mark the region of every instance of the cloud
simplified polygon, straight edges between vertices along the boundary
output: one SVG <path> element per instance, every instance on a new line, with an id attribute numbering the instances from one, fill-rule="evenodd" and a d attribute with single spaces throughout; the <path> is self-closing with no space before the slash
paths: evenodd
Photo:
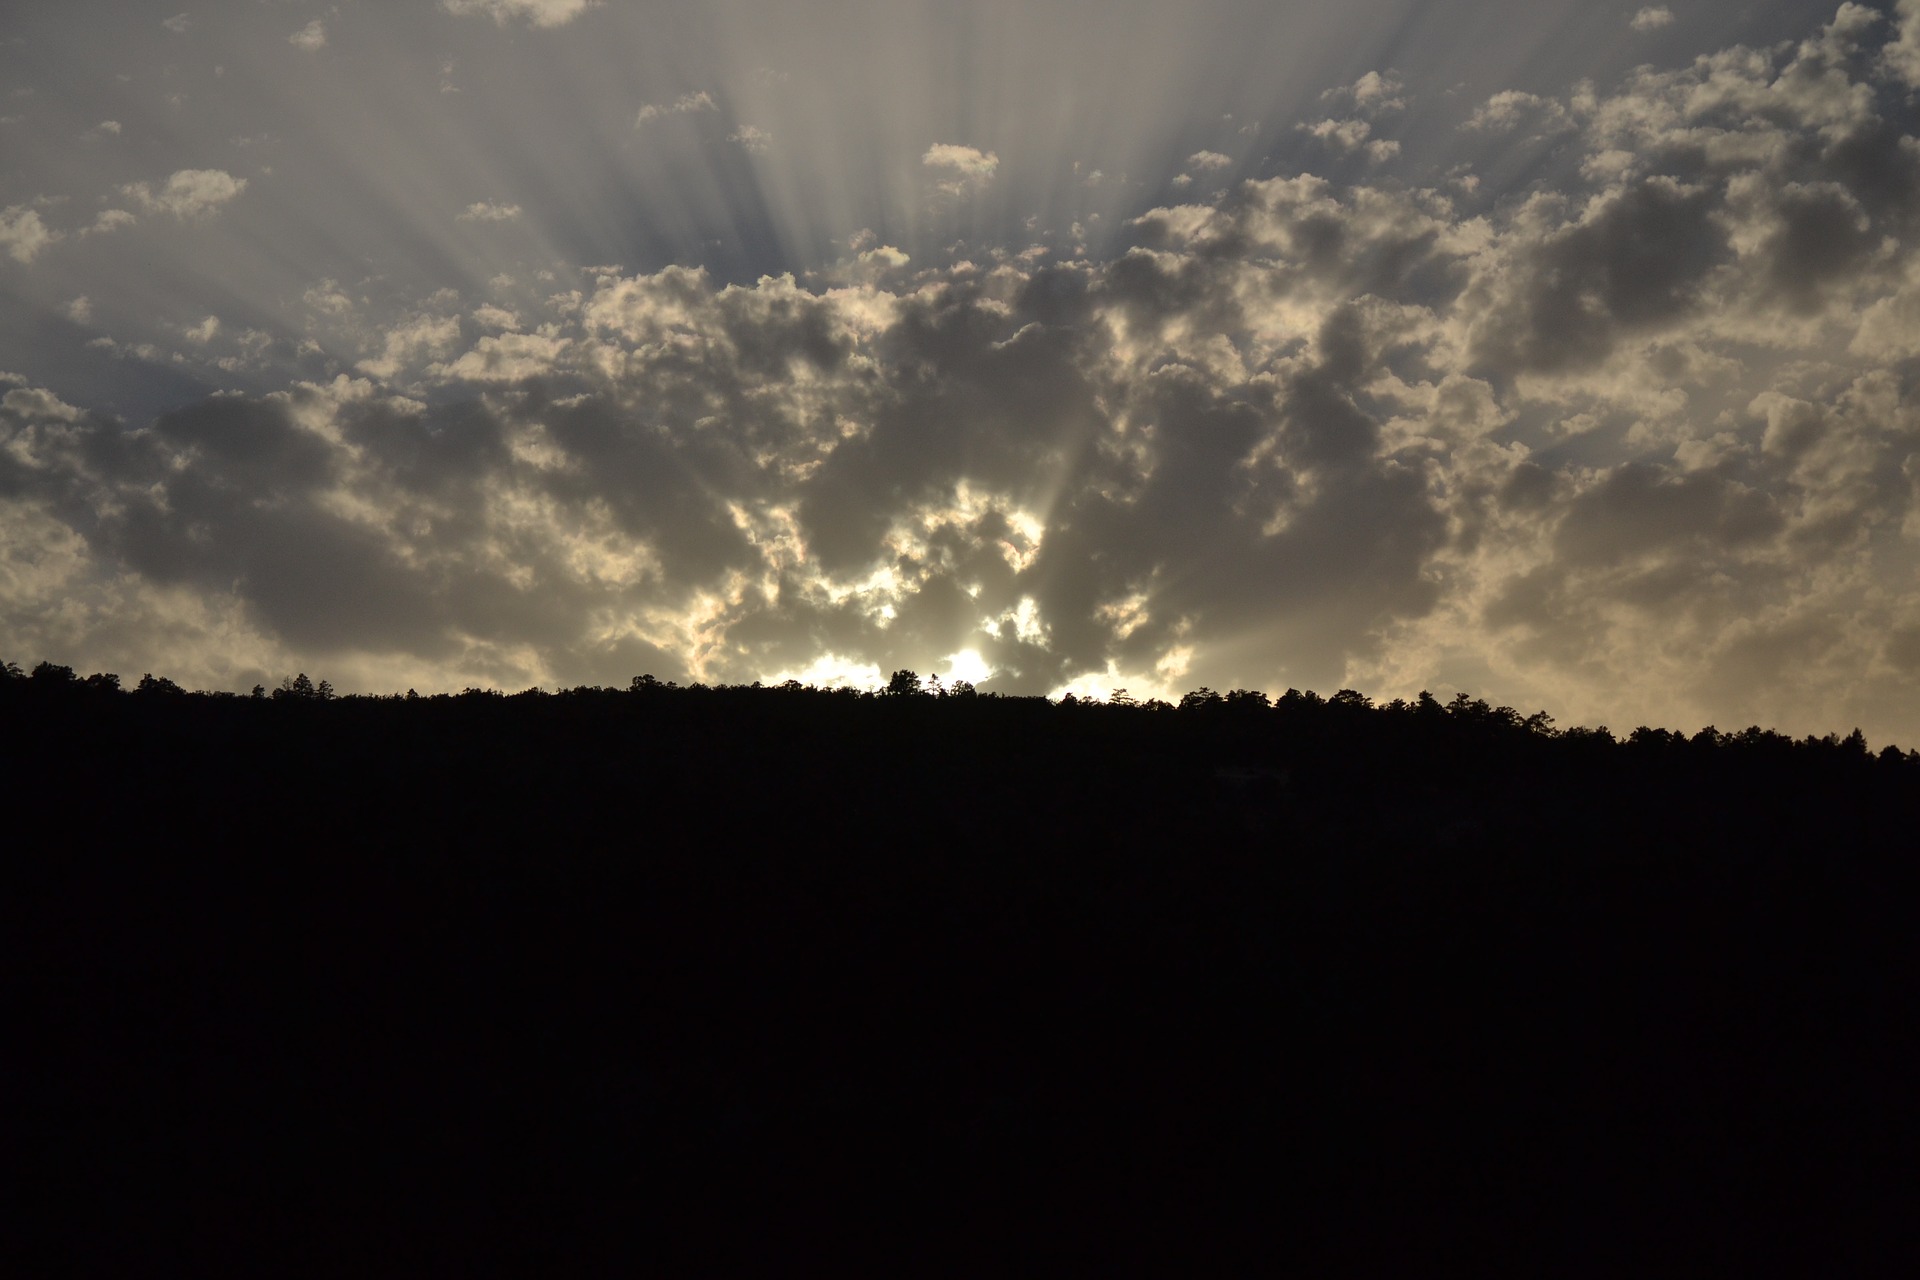
<path id="1" fill-rule="evenodd" d="M 249 180 L 234 177 L 220 169 L 176 170 L 157 191 L 148 183 L 142 182 L 125 185 L 120 191 L 147 212 L 162 213 L 185 219 L 202 217 L 235 198 L 245 190 Z"/>
<path id="2" fill-rule="evenodd" d="M 457 217 L 459 221 L 480 222 L 499 222 L 515 220 L 521 217 L 523 211 L 519 205 L 481 201 L 469 204 Z"/>
<path id="3" fill-rule="evenodd" d="M 1372 139 L 1372 125 L 1361 119 L 1324 119 L 1310 124 L 1304 123 L 1296 127 L 1325 144 L 1335 152 L 1344 153 L 1363 152 L 1376 162 L 1389 159 L 1399 153 L 1400 145 L 1397 141 Z"/>
<path id="4" fill-rule="evenodd" d="M 410 318 L 387 329 L 382 336 L 379 354 L 360 361 L 357 369 L 383 379 L 394 380 L 405 370 L 422 362 L 442 359 L 451 354 L 462 336 L 458 317 L 421 314 Z"/>
<path id="5" fill-rule="evenodd" d="M 870 265 L 883 270 L 902 268 L 910 262 L 910 256 L 898 248 L 887 245 L 879 245 L 873 248 L 862 250 L 857 257 L 861 264 Z"/>
<path id="6" fill-rule="evenodd" d="M 766 154 L 771 148 L 774 136 L 767 131 L 751 125 L 742 125 L 727 136 L 736 143 L 752 154 Z"/>
<path id="7" fill-rule="evenodd" d="M 1920 87 L 1920 0 L 1897 0 L 1895 10 L 1898 16 L 1896 37 L 1882 50 L 1882 56 L 1889 71 L 1908 86 Z"/>
<path id="8" fill-rule="evenodd" d="M 1569 219 L 1554 218 L 1536 205 L 1537 222 L 1522 221 L 1507 239 L 1498 262 L 1485 258 L 1470 290 L 1469 351 L 1477 363 L 1510 372 L 1576 372 L 1601 366 L 1629 337 L 1669 327 L 1706 308 L 1712 274 L 1732 259 L 1713 189 L 1657 176 L 1603 193 Z"/>
<path id="9" fill-rule="evenodd" d="M 1222 153 L 1205 150 L 1201 150 L 1189 156 L 1186 163 L 1190 168 L 1205 172 L 1209 172 L 1227 169 L 1233 165 L 1232 158 Z"/>
<path id="10" fill-rule="evenodd" d="M 1493 95 L 1470 115 L 1462 127 L 1467 130 L 1494 133 L 1505 133 L 1524 126 L 1549 131 L 1572 126 L 1566 108 L 1558 101 L 1518 90 L 1506 90 Z"/>
<path id="11" fill-rule="evenodd" d="M 394 381 L 418 376 L 501 387 L 500 398 L 430 411 L 354 382 L 206 401 L 130 435 L 112 425 L 19 421 L 6 443 L 6 490 L 86 517 L 114 573 L 196 597 L 210 614 L 240 620 L 253 645 L 340 653 L 348 662 L 487 667 L 497 682 L 597 678 L 630 665 L 685 678 L 811 669 L 825 650 L 885 671 L 931 655 L 969 653 L 1013 687 L 1047 688 L 1087 670 L 1162 664 L 1200 619 L 1245 619 L 1248 584 L 1280 608 L 1324 598 L 1362 562 L 1380 569 L 1349 619 L 1420 605 L 1419 563 L 1441 530 L 1420 483 L 1368 458 L 1370 432 L 1349 404 L 1348 339 L 1260 376 L 1279 379 L 1252 404 L 1235 400 L 1263 384 L 1190 337 L 1133 270 L 1078 268 L 1045 287 L 1040 266 L 1005 275 L 993 295 L 957 274 L 937 296 L 860 286 L 813 293 L 784 278 L 721 288 L 697 270 L 600 279 L 568 328 L 484 336 L 462 351 L 455 319 L 424 314 L 390 330 L 366 371 Z M 1032 308 L 1078 294 L 1084 318 L 1045 333 Z M 1293 456 L 1292 480 L 1273 469 L 1274 449 Z M 1098 337 L 1115 324 L 1132 336 L 1118 349 Z M 1387 235 L 1391 218 L 1352 218 Z M 1286 533 L 1265 533 L 1282 507 Z"/>
<path id="12" fill-rule="evenodd" d="M 138 221 L 131 212 L 120 209 L 107 209 L 98 214 L 93 224 L 83 230 L 80 234 L 91 235 L 108 233 L 134 224 Z"/>
<path id="13" fill-rule="evenodd" d="M 601 0 L 441 0 L 441 6 L 448 13 L 457 16 L 490 16 L 497 24 L 504 25 L 511 20 L 520 19 L 537 28 L 552 28 L 566 24 L 590 9 L 598 6 Z"/>
<path id="14" fill-rule="evenodd" d="M 0 245 L 15 262 L 29 263 L 45 249 L 60 240 L 61 234 L 47 227 L 36 210 L 15 204 L 0 211 Z"/>
<path id="15" fill-rule="evenodd" d="M 1640 9 L 1632 15 L 1629 25 L 1632 30 L 1639 33 L 1646 33 L 1671 25 L 1676 19 L 1671 9 L 1665 6 L 1648 6 Z"/>
<path id="16" fill-rule="evenodd" d="M 998 169 L 999 159 L 996 153 L 961 144 L 936 143 L 922 154 L 922 166 L 944 176 L 936 184 L 941 191 L 954 195 L 977 189 L 990 182 Z"/>
<path id="17" fill-rule="evenodd" d="M 971 177 L 988 178 L 996 172 L 999 163 L 997 155 L 969 146 L 954 144 L 934 144 L 922 155 L 922 164 L 929 168 L 948 169 Z"/>
<path id="18" fill-rule="evenodd" d="M 351 315 L 355 309 L 354 300 L 346 294 L 334 280 L 327 279 L 321 281 L 304 292 L 302 300 L 312 310 L 326 316 L 339 317 Z"/>
<path id="19" fill-rule="evenodd" d="M 717 106 L 710 94 L 704 91 L 698 91 L 681 95 L 668 105 L 648 104 L 639 108 L 634 127 L 639 128 L 664 117 L 702 112 L 717 111 Z"/>
<path id="20" fill-rule="evenodd" d="M 1408 99 L 1403 82 L 1395 72 L 1368 71 L 1352 84 L 1328 90 L 1321 94 L 1321 100 L 1349 103 L 1362 117 L 1370 118 L 1405 109 Z"/>
<path id="21" fill-rule="evenodd" d="M 324 21 L 320 19 L 315 19 L 288 37 L 288 42 L 303 50 L 312 52 L 323 48 L 328 44 Z"/>
<path id="22" fill-rule="evenodd" d="M 163 20 L 161 25 L 172 34 L 183 35 L 188 31 L 191 25 L 190 14 L 182 13 Z"/>
<path id="23" fill-rule="evenodd" d="M 8 388 L 0 398 L 0 410 L 21 420 L 37 420 L 63 424 L 79 422 L 84 416 L 81 410 L 61 400 L 58 396 L 47 390 L 33 387 L 18 375 L 0 372 L 0 385 Z"/>
<path id="24" fill-rule="evenodd" d="M 481 338 L 473 348 L 451 361 L 430 366 L 428 374 L 438 380 L 480 383 L 515 383 L 553 372 L 559 368 L 568 343 L 553 331 L 529 334 L 510 332 Z"/>

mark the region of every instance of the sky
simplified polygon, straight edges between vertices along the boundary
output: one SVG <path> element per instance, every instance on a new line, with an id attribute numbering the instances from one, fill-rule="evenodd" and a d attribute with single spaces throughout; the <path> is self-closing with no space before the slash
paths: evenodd
<path id="1" fill-rule="evenodd" d="M 1864 730 L 1875 743 L 1920 741 L 1920 4 L 1195 0 L 784 0 L 69 1 L 0 15 L 0 657 L 242 690 L 305 670 L 347 692 L 750 680 L 877 683 L 902 667 L 1009 693 L 1170 696 L 1198 687 L 1475 695 L 1583 725 Z"/>

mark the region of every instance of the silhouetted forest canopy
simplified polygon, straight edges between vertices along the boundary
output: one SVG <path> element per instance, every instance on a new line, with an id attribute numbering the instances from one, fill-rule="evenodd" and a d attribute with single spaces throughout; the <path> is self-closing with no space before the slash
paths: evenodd
<path id="1" fill-rule="evenodd" d="M 658 714 L 667 698 L 681 699 L 674 711 L 723 717 L 744 712 L 750 699 L 805 699 L 810 710 L 826 716 L 857 702 L 910 700 L 915 703 L 1050 705 L 1063 714 L 1099 714 L 1115 727 L 1120 716 L 1136 721 L 1143 715 L 1179 711 L 1216 730 L 1231 725 L 1243 732 L 1225 735 L 1236 745 L 1253 746 L 1245 731 L 1261 713 L 1278 736 L 1332 731 L 1340 742 L 1350 742 L 1356 732 L 1393 734 L 1393 723 L 1450 724 L 1463 741 L 1486 743 L 1499 738 L 1569 742 L 1589 751 L 1618 742 L 1609 727 L 1558 729 L 1545 710 L 1528 715 L 1460 693 L 1444 704 L 1425 691 L 1412 701 L 1399 698 L 1378 705 L 1367 695 L 1347 688 L 1327 697 L 1290 688 L 1276 700 L 1260 690 L 1237 689 L 1222 693 L 1204 687 L 1185 693 L 1176 705 L 1157 698 L 1138 700 L 1117 688 L 1109 699 L 1048 698 L 981 692 L 965 679 L 948 682 L 901 669 L 878 691 L 848 686 L 820 687 L 791 679 L 777 685 L 680 685 L 648 675 L 635 676 L 626 688 L 583 686 L 549 692 L 536 688 L 512 694 L 470 686 L 459 694 L 347 695 L 348 704 L 378 704 L 505 699 L 519 706 L 548 699 L 587 715 L 590 708 L 603 714 L 635 696 L 651 700 L 643 706 Z M 1776 761 L 1788 750 L 1809 761 L 1833 754 L 1859 758 L 1868 752 L 1861 731 L 1797 739 L 1756 725 L 1729 734 L 1710 725 L 1691 735 L 1646 725 L 1636 728 L 1624 741 L 1637 749 L 1658 750 L 1684 745 L 1699 755 L 1721 749 L 1767 752 Z M 16 706 L 55 705 L 71 710 L 83 699 L 126 692 L 119 674 L 99 673 L 81 677 L 72 668 L 43 661 L 29 671 L 10 661 L 0 665 L 0 694 Z M 341 699 L 329 681 L 300 672 L 271 690 L 255 685 L 249 698 L 308 703 Z M 130 692 L 224 702 L 239 696 L 226 691 L 187 691 L 172 680 L 147 673 Z M 1920 752 L 1888 744 L 1877 755 L 1887 765 L 1920 760 Z M 1375 713 L 1362 731 L 1362 713 Z"/>
<path id="2" fill-rule="evenodd" d="M 1648 1259 L 1749 1275 L 1794 1256 L 1865 1274 L 1913 1234 L 1920 800 L 1920 754 L 1841 735 L 1571 728 L 1479 700 L 1194 690 L 1178 702 L 1006 697 L 897 672 L 884 690 L 679 686 L 640 675 L 626 688 L 346 697 L 302 674 L 247 695 L 191 692 L 152 674 L 134 684 L 43 663 L 0 680 L 0 774 L 15 817 L 6 864 L 22 930 L 26 1207 L 108 1205 L 124 1240 L 266 1223 L 313 1241 L 317 1269 L 351 1265 L 402 1239 L 436 1241 L 421 1257 L 586 1266 L 613 1240 L 678 1254 L 679 1227 L 724 1204 L 755 1232 L 700 1239 L 700 1258 L 810 1256 L 846 1187 L 881 1182 L 865 1212 L 1008 1251 L 1037 1223 L 1099 1220 L 1103 1255 L 1472 1271 L 1500 1256 L 1537 1275 L 1617 1274 Z M 950 1175 L 993 1189 L 994 1210 L 964 1210 L 931 1190 Z"/>

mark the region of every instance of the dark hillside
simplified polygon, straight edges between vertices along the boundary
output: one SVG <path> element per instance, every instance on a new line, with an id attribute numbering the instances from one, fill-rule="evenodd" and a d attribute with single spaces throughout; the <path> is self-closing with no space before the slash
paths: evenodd
<path id="1" fill-rule="evenodd" d="M 1039 1229 L 1071 1260 L 1156 1272 L 1202 1262 L 1415 1274 L 1880 1273 L 1916 1242 L 1920 757 L 1839 738 L 1567 731 L 1468 699 L 1375 707 L 1358 695 L 1191 695 L 1177 708 L 926 694 L 663 686 L 421 698 L 190 695 L 151 680 L 137 693 L 45 669 L 0 683 L 0 782 L 10 803 L 7 1075 L 24 1120 L 11 1162 L 25 1221 L 85 1220 L 64 1242 L 74 1272 L 122 1273 L 126 1257 L 201 1272 L 245 1243 L 277 1271 L 583 1272 L 610 1257 L 707 1274 L 852 1250 L 911 1269 L 963 1254 L 1026 1263 Z"/>

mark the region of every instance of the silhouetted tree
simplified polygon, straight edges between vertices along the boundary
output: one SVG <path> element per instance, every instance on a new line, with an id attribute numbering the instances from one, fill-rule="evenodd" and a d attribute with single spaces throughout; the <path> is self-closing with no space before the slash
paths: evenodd
<path id="1" fill-rule="evenodd" d="M 282 684 L 273 694 L 274 699 L 313 700 L 317 698 L 317 691 L 309 677 L 303 672 L 291 678 L 283 679 Z"/>

